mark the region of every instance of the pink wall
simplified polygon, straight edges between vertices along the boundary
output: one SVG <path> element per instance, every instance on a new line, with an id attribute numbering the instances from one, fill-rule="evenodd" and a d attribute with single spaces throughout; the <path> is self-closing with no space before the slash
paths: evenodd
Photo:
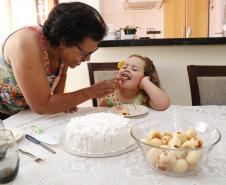
<path id="1" fill-rule="evenodd" d="M 140 28 L 137 33 L 138 37 L 146 36 L 146 28 L 155 28 L 153 29 L 162 31 L 163 23 L 163 16 L 162 9 L 141 10 L 124 10 L 123 5 L 124 0 L 102 0 L 101 5 L 101 15 L 102 13 L 104 19 L 107 24 L 114 24 L 114 27 L 116 30 L 127 25 L 134 25 L 140 27 Z M 156 37 L 162 37 L 162 34 L 161 34 Z"/>

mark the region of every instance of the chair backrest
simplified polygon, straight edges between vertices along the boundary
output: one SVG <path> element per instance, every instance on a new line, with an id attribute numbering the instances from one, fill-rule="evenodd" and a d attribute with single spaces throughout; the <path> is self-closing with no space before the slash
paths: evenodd
<path id="1" fill-rule="evenodd" d="M 188 65 L 187 68 L 190 86 L 191 91 L 192 105 L 226 105 L 226 66 L 210 66 L 192 65 Z"/>
<path id="2" fill-rule="evenodd" d="M 105 63 L 87 63 L 88 65 L 89 77 L 90 81 L 90 85 L 92 85 L 100 81 L 101 81 L 114 78 L 115 77 L 116 77 L 118 70 L 118 66 L 117 68 L 118 63 L 116 62 L 107 62 Z M 98 105 L 99 99 L 93 99 L 93 106 L 96 107 Z"/>

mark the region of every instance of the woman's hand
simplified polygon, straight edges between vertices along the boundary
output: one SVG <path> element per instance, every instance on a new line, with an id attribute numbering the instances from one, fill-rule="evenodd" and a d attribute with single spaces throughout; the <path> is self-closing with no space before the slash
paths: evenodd
<path id="1" fill-rule="evenodd" d="M 75 106 L 65 111 L 65 113 L 72 113 L 77 111 L 78 110 L 77 106 Z"/>
<path id="2" fill-rule="evenodd" d="M 90 89 L 91 98 L 100 98 L 105 96 L 109 94 L 115 92 L 113 91 L 119 87 L 119 80 L 117 79 L 112 79 L 110 80 L 105 80 L 97 83 L 91 86 Z"/>

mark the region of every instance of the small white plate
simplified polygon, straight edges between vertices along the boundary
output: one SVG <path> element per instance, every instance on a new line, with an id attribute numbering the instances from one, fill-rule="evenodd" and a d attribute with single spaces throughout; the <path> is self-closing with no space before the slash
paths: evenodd
<path id="1" fill-rule="evenodd" d="M 122 115 L 125 117 L 130 117 L 142 115 L 148 113 L 149 109 L 149 108 L 142 105 L 132 104 L 124 104 L 122 105 L 117 105 L 113 107 L 110 108 L 109 111 L 115 113 Z"/>

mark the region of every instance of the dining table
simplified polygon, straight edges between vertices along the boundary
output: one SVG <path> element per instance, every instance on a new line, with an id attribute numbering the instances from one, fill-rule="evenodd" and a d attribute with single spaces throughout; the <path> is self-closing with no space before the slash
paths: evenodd
<path id="1" fill-rule="evenodd" d="M 31 158 L 19 152 L 20 164 L 18 174 L 16 178 L 8 184 L 13 185 L 183 185 L 222 185 L 226 184 L 226 106 L 217 106 L 213 105 L 207 106 L 191 106 L 171 105 L 166 111 L 156 111 L 151 109 L 145 114 L 128 118 L 133 122 L 139 124 L 139 122 L 150 121 L 153 119 L 164 119 L 168 116 L 169 118 L 176 114 L 185 119 L 198 120 L 206 121 L 211 124 L 219 130 L 221 134 L 221 141 L 213 148 L 204 164 L 198 171 L 191 175 L 179 177 L 170 176 L 160 173 L 149 167 L 143 156 L 139 147 L 129 152 L 111 157 L 82 157 L 67 152 L 63 146 L 62 139 L 65 133 L 65 129 L 71 118 L 98 112 L 108 112 L 110 108 L 102 107 L 79 107 L 77 112 L 72 113 L 62 113 L 46 115 L 39 115 L 29 110 L 22 111 L 8 118 L 3 121 L 5 128 L 16 128 L 23 132 L 24 135 L 34 132 L 34 128 L 38 128 L 39 131 L 48 135 L 58 143 L 49 146 L 56 151 L 56 154 L 51 153 L 42 147 L 31 142 L 23 136 L 17 142 L 17 148 L 30 152 L 43 159 L 41 162 L 36 162 Z"/>

